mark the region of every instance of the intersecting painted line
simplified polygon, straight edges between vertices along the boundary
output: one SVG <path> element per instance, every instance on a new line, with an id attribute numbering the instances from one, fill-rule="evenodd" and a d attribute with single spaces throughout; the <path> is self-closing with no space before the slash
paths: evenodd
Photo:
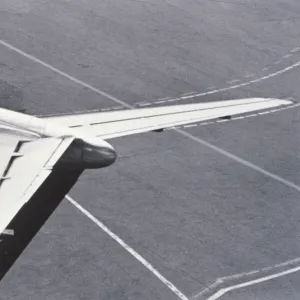
<path id="1" fill-rule="evenodd" d="M 248 280 L 244 280 L 243 284 L 244 283 L 248 283 L 252 282 L 254 284 L 260 282 L 254 282 L 254 280 L 259 280 L 262 282 L 273 279 L 275 278 L 269 278 L 270 275 L 273 276 L 277 275 L 277 277 L 281 277 L 283 271 L 278 272 L 274 272 L 274 270 L 280 268 L 289 266 L 291 267 L 284 271 L 294 270 L 299 267 L 300 258 L 298 258 L 283 262 L 284 263 L 279 263 L 272 266 L 266 267 L 248 272 L 245 272 L 227 276 L 218 278 L 215 282 L 195 295 L 195 296 L 191 297 L 191 300 L 199 300 L 204 298 L 204 295 L 211 291 L 212 293 L 211 297 L 218 294 L 222 288 L 218 289 L 218 286 L 224 285 L 228 281 L 235 279 L 240 280 L 244 278 L 244 277 L 248 277 L 254 275 L 259 275 L 261 276 L 254 279 Z M 269 274 L 265 276 L 262 274 L 265 272 L 269 272 L 273 270 L 273 274 Z M 229 285 L 228 283 L 227 289 L 231 286 L 237 286 L 233 284 Z M 213 294 L 214 289 L 217 291 Z M 297 262 L 298 266 L 295 265 Z M 211 298 L 206 298 L 209 299 Z"/>
<path id="2" fill-rule="evenodd" d="M 206 299 L 207 300 L 216 300 L 218 299 L 228 292 L 234 290 L 260 283 L 264 282 L 281 277 L 300 271 L 300 266 L 293 268 L 279 273 L 267 276 L 253 280 L 239 284 L 220 289 L 218 292 Z"/>
<path id="3" fill-rule="evenodd" d="M 292 56 L 291 54 L 287 54 L 282 57 L 285 59 L 286 59 Z"/>
<path id="4" fill-rule="evenodd" d="M 65 72 L 60 70 L 57 68 L 16 47 L 0 39 L 0 44 L 13 51 L 49 69 L 58 74 L 67 78 L 72 81 L 93 91 L 98 94 L 107 98 L 127 108 L 131 108 L 135 107 L 131 105 L 89 84 L 72 76 Z M 202 93 L 184 96 L 180 98 L 169 99 L 168 101 L 170 102 L 174 101 L 185 100 L 197 97 L 204 96 L 208 94 L 215 94 L 221 92 L 246 86 L 263 81 L 290 71 L 295 68 L 300 66 L 300 61 L 296 62 L 296 63 L 278 71 L 250 81 L 220 89 L 216 90 L 206 93 Z M 294 48 L 298 50 L 298 48 Z"/>
<path id="5" fill-rule="evenodd" d="M 16 52 L 25 57 L 49 69 L 58 74 L 67 78 L 72 81 L 93 91 L 98 94 L 104 96 L 114 102 L 122 105 L 127 108 L 134 108 L 134 106 L 127 103 L 97 88 L 62 71 L 35 57 L 4 41 L 0 39 L 0 44 L 6 47 L 11 50 Z M 296 185 L 280 177 L 265 170 L 222 149 L 212 145 L 186 132 L 179 129 L 174 129 L 178 132 L 216 151 L 237 161 L 260 172 L 297 190 L 300 191 L 300 188 Z M 274 73 L 253 80 L 249 82 L 244 83 L 237 86 L 232 86 L 227 88 L 219 89 L 219 91 L 222 91 L 235 88 L 239 86 L 243 86 L 248 85 L 252 83 L 257 83 L 263 80 L 271 78 L 279 75 L 289 71 L 299 66 L 300 66 L 300 61 L 292 65 Z"/>
<path id="6" fill-rule="evenodd" d="M 289 52 L 294 53 L 295 53 L 299 51 L 300 51 L 300 47 L 295 47 L 297 48 L 294 48 Z"/>
<path id="7" fill-rule="evenodd" d="M 202 126 L 213 124 L 226 123 L 231 123 L 231 122 L 247 118 L 256 117 L 260 115 L 264 115 L 282 111 L 297 107 L 299 107 L 300 106 L 300 102 L 295 104 L 284 107 L 280 107 L 279 109 L 274 109 L 259 113 L 249 114 L 250 115 L 245 115 L 238 117 L 234 117 L 230 119 L 226 120 L 219 120 L 207 122 L 204 122 L 193 124 L 193 126 L 185 125 L 168 128 L 166 129 L 169 130 L 179 129 L 191 127 Z M 286 99 L 284 100 L 288 100 L 290 99 Z M 293 97 L 292 99 L 289 100 L 293 100 Z"/>
<path id="8" fill-rule="evenodd" d="M 201 144 L 219 153 L 237 162 L 269 177 L 293 189 L 299 192 L 300 192 L 300 186 L 279 176 L 268 171 L 260 167 L 229 152 L 223 149 L 209 143 L 199 138 L 194 136 L 187 132 L 179 129 L 174 130 L 189 138 L 200 144 Z"/>
<path id="9" fill-rule="evenodd" d="M 74 77 L 63 71 L 62 71 L 55 67 L 20 49 L 0 39 L 0 45 L 1 45 L 23 56 L 32 61 L 41 65 L 66 78 L 73 82 L 74 82 L 80 85 L 93 91 L 98 94 L 107 98 L 125 107 L 130 108 L 132 107 L 127 103 L 103 91 L 98 89 L 91 85 L 85 82 Z"/>
<path id="10" fill-rule="evenodd" d="M 182 300 L 188 300 L 188 298 L 181 292 L 168 280 L 162 275 L 144 258 L 125 242 L 118 236 L 114 233 L 98 219 L 94 216 L 77 202 L 74 199 L 67 195 L 65 198 L 73 205 L 107 234 L 120 245 L 136 259 L 143 265 L 171 290 Z"/>
<path id="11" fill-rule="evenodd" d="M 188 94 L 190 93 L 183 94 L 179 97 L 178 98 L 174 98 L 168 97 L 173 101 L 177 101 L 184 100 L 197 97 L 201 97 L 206 96 L 211 94 L 215 94 L 224 91 L 229 90 L 234 88 L 234 89 L 251 84 L 273 77 L 272 75 L 279 75 L 275 72 L 257 79 L 246 82 L 232 86 L 230 86 L 223 88 L 219 89 L 214 86 L 206 89 L 208 91 L 200 93 L 197 94 L 196 92 L 191 95 Z M 285 59 L 291 57 L 292 55 L 291 53 L 295 53 L 299 51 L 300 47 L 298 47 L 291 50 L 290 53 L 285 55 L 273 64 L 276 65 L 280 63 Z M 237 83 L 241 81 L 241 79 L 236 79 L 228 81 L 227 80 L 227 84 L 231 85 L 235 83 Z M 256 75 L 253 73 L 248 73 L 243 77 L 248 78 L 253 77 Z M 262 71 L 266 71 L 270 69 L 270 67 L 266 67 L 262 69 Z M 280 72 L 284 70 L 286 70 L 285 69 L 278 71 Z"/>
<path id="12" fill-rule="evenodd" d="M 193 98 L 206 96 L 208 95 L 215 94 L 226 91 L 236 89 L 247 86 L 257 83 L 259 83 L 263 81 L 277 76 L 288 72 L 294 69 L 295 68 L 300 66 L 300 61 L 299 61 L 295 63 L 278 71 L 269 74 L 246 82 L 230 86 L 224 88 L 220 88 L 212 91 L 199 93 L 198 94 L 183 96 L 181 97 L 168 100 L 169 101 L 173 101 L 188 100 Z M 266 68 L 262 70 L 267 70 L 267 68 Z"/>
<path id="13" fill-rule="evenodd" d="M 205 141 L 186 132 L 179 129 L 175 130 L 198 143 L 207 147 L 237 162 L 258 172 L 279 182 L 299 192 L 300 192 L 300 186 L 292 182 L 281 177 L 266 170 L 227 151 L 223 149 L 209 143 Z M 263 282 L 267 281 L 300 271 L 300 266 L 281 272 L 277 273 L 239 284 L 230 286 L 226 288 L 223 288 L 210 297 L 205 300 L 216 300 L 228 292 L 233 290 Z M 192 298 L 196 300 L 200 295 Z"/>

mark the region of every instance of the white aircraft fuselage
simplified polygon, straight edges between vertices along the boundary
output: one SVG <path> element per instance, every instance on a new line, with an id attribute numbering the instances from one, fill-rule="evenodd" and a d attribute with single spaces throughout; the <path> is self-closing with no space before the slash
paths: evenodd
<path id="1" fill-rule="evenodd" d="M 114 163 L 117 157 L 115 149 L 107 142 L 99 138 L 96 138 L 87 132 L 78 131 L 78 130 L 58 125 L 41 118 L 0 108 L 0 127 L 18 134 L 24 136 L 24 139 L 53 138 L 66 138 L 70 137 L 74 138 L 74 142 L 70 148 L 67 151 L 66 155 L 63 160 L 64 163 L 71 167 L 77 167 L 87 169 L 104 168 Z"/>

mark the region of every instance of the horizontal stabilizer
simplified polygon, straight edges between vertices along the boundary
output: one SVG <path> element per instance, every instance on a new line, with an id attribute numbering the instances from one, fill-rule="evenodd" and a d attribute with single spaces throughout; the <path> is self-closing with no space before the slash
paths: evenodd
<path id="1" fill-rule="evenodd" d="M 55 122 L 62 125 L 82 130 L 103 139 L 108 139 L 150 131 L 160 130 L 166 128 L 214 119 L 219 118 L 228 118 L 235 115 L 258 111 L 292 104 L 292 102 L 287 100 L 258 98 L 251 98 L 247 99 L 232 100 L 194 104 L 176 105 L 159 107 L 136 109 L 127 109 L 119 111 L 107 112 L 86 113 L 64 116 L 48 117 L 49 121 Z"/>

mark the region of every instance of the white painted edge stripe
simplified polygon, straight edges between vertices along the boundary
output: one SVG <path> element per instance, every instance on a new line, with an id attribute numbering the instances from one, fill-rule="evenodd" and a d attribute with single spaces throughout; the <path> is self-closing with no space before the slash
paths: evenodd
<path id="1" fill-rule="evenodd" d="M 231 153 L 223 149 L 213 145 L 205 141 L 186 132 L 176 128 L 176 131 L 195 141 L 239 163 L 254 170 L 283 184 L 299 192 L 300 192 L 300 186 L 292 182 L 281 177 L 266 170 Z M 206 300 L 215 300 L 219 298 L 229 291 L 240 288 L 246 286 L 251 285 L 286 275 L 295 272 L 300 271 L 300 266 L 285 271 L 277 273 L 254 280 L 246 282 L 242 284 L 236 285 L 226 288 L 220 290 L 215 294 Z M 218 279 L 214 285 L 218 284 L 218 283 L 223 281 L 223 280 L 239 276 L 239 274 Z M 193 297 L 192 299 L 197 300 L 203 292 L 202 292 Z M 256 270 L 245 275 L 257 273 L 260 271 Z M 275 266 L 282 266 L 288 263 L 283 263 L 282 264 L 278 264 Z M 272 268 L 268 267 L 264 270 L 269 270 Z"/>
<path id="2" fill-rule="evenodd" d="M 35 57 L 8 43 L 3 40 L 0 40 L 0 45 L 4 46 L 9 49 L 27 58 L 32 61 L 37 63 L 43 66 L 64 77 L 69 79 L 69 80 L 87 88 L 102 96 L 103 96 L 123 106 L 128 108 L 132 108 L 132 106 L 125 102 L 105 92 L 100 90 L 89 84 L 70 75 L 65 72 L 60 70 L 45 62 Z"/>
<path id="3" fill-rule="evenodd" d="M 215 282 L 192 297 L 191 300 L 195 300 L 200 297 L 201 297 L 206 293 L 211 290 L 217 288 L 218 285 L 222 284 L 226 284 L 226 281 L 234 279 L 238 279 L 240 280 L 244 277 L 264 272 L 269 272 L 277 268 L 281 267 L 285 267 L 292 264 L 299 263 L 300 261 L 300 257 L 298 257 L 298 258 L 286 261 L 286 262 L 276 264 L 272 266 L 266 267 L 248 272 L 245 272 L 227 276 L 218 278 Z M 276 274 L 280 272 L 276 272 L 271 275 Z M 263 279 L 264 276 L 259 277 Z M 249 281 L 245 281 L 243 282 L 247 282 Z M 293 268 L 288 269 L 289 270 Z"/>
<path id="4" fill-rule="evenodd" d="M 207 122 L 202 122 L 194 123 L 191 125 L 187 125 L 177 126 L 176 129 L 180 129 L 184 128 L 200 126 L 213 124 L 224 123 L 230 123 L 234 121 L 243 119 L 247 118 L 256 117 L 260 115 L 265 115 L 286 110 L 300 106 L 300 103 L 296 103 L 298 104 L 289 105 L 285 107 L 281 107 L 278 109 L 274 109 L 267 111 L 264 112 L 251 114 L 238 117 L 234 117 L 230 119 L 226 120 L 218 120 Z M 168 128 L 165 130 L 174 130 L 174 128 L 170 127 L 172 128 Z"/>
<path id="5" fill-rule="evenodd" d="M 250 286 L 255 284 L 264 282 L 284 276 L 290 274 L 300 271 L 300 266 L 293 268 L 282 272 L 263 277 L 253 280 L 239 284 L 228 287 L 220 290 L 216 293 L 205 300 L 216 300 L 218 299 L 228 292 L 233 290 L 240 289 L 244 287 Z"/>
<path id="6" fill-rule="evenodd" d="M 209 91 L 211 90 L 215 90 L 218 88 L 215 86 L 211 86 L 205 89 Z"/>
<path id="7" fill-rule="evenodd" d="M 192 92 L 185 93 L 181 96 L 185 96 L 190 95 L 197 93 L 194 91 Z"/>
<path id="8" fill-rule="evenodd" d="M 35 57 L 8 43 L 3 40 L 0 40 L 0 44 L 13 51 L 49 69 L 58 74 L 67 78 L 72 81 L 93 91 L 96 93 L 101 95 L 121 105 L 126 108 L 134 108 L 134 106 L 127 103 L 101 90 L 96 88 L 93 86 L 70 75 Z M 205 93 L 201 93 L 188 96 L 185 96 L 180 98 L 168 99 L 167 102 L 172 102 L 181 100 L 185 99 L 189 99 L 206 95 L 213 94 L 220 92 L 238 88 L 243 86 L 247 86 L 276 76 L 282 74 L 300 66 L 300 60 L 298 62 L 283 69 L 278 71 L 256 79 L 247 82 L 216 90 Z M 147 106 L 150 104 L 146 103 L 143 105 Z M 167 97 L 163 99 L 167 99 Z"/>
<path id="9" fill-rule="evenodd" d="M 143 265 L 153 274 L 165 285 L 174 293 L 176 294 L 176 296 L 182 300 L 189 300 L 179 289 L 162 275 L 161 275 L 157 269 L 156 269 L 144 258 L 125 242 L 118 236 L 114 233 L 106 226 L 99 220 L 88 211 L 84 208 L 72 198 L 68 195 L 66 195 L 66 199 L 79 210 L 87 217 L 106 233 L 121 246 L 128 252 Z"/>
<path id="10" fill-rule="evenodd" d="M 204 96 L 218 93 L 242 87 L 251 85 L 274 77 L 285 73 L 292 70 L 293 69 L 300 66 L 300 61 L 299 61 L 295 63 L 278 71 L 269 74 L 246 82 L 230 86 L 224 88 L 220 88 L 212 91 L 201 93 L 196 94 L 189 96 L 185 96 L 178 98 L 170 99 L 167 101 L 176 101 L 190 99 L 197 97 L 201 97 Z M 268 69 L 269 68 L 264 68 L 263 71 Z"/>
<path id="11" fill-rule="evenodd" d="M 233 84 L 241 81 L 239 80 L 241 79 L 236 79 L 226 82 L 229 84 Z"/>
<path id="12" fill-rule="evenodd" d="M 140 107 L 149 106 L 153 104 L 151 103 L 147 102 L 149 103 L 145 103 L 139 104 Z"/>
<path id="13" fill-rule="evenodd" d="M 165 97 L 157 99 L 158 100 L 166 100 L 171 98 L 169 97 Z"/>
<path id="14" fill-rule="evenodd" d="M 300 49 L 300 47 L 296 47 L 294 48 L 289 52 L 294 53 L 295 53 L 299 51 Z"/>
<path id="15" fill-rule="evenodd" d="M 294 183 L 283 178 L 264 169 L 229 152 L 223 149 L 213 145 L 199 138 L 194 136 L 187 132 L 179 129 L 175 129 L 176 131 L 193 140 L 198 143 L 203 145 L 231 159 L 236 161 L 241 164 L 267 176 L 299 192 L 300 192 L 300 186 L 299 186 Z"/>

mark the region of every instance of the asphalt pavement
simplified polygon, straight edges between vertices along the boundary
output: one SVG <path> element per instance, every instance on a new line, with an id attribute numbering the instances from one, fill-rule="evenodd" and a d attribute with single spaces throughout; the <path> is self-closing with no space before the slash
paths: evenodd
<path id="1" fill-rule="evenodd" d="M 173 130 L 157 133 L 150 133 L 110 140 L 119 153 L 119 159 L 112 167 L 101 170 L 86 171 L 69 195 L 150 264 L 164 279 L 148 268 L 68 201 L 63 202 L 0 284 L 0 299 L 30 299 L 34 300 L 81 299 L 101 300 L 180 299 L 299 299 L 300 215 L 299 191 L 300 107 L 220 123 L 207 124 L 181 129 L 192 135 L 194 139 Z M 0 55 L 0 106 L 36 115 L 55 114 L 97 109 L 119 110 L 123 108 L 112 97 L 138 107 L 257 97 L 291 98 L 298 103 L 300 92 L 300 3 L 296 0 L 197 1 L 185 0 L 114 1 L 80 0 L 39 1 L 35 0 L 0 0 L 0 43 Z M 171 290 L 165 279 L 172 283 L 183 296 Z M 218 148 L 203 145 L 202 139 Z M 50 65 L 52 70 L 41 64 L 39 59 Z M 88 85 L 95 87 L 100 93 L 90 90 Z M 241 158 L 261 169 L 256 169 Z M 236 156 L 227 155 L 222 149 Z"/>

